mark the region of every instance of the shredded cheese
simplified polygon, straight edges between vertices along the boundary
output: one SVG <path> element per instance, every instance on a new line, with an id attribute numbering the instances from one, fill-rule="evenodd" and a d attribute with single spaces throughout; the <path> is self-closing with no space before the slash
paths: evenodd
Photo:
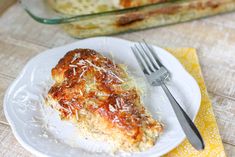
<path id="1" fill-rule="evenodd" d="M 109 109 L 111 112 L 115 112 L 116 110 L 110 103 L 109 105 Z"/>
<path id="2" fill-rule="evenodd" d="M 121 106 L 120 106 L 118 98 L 116 98 L 116 104 L 118 108 L 121 108 Z"/>
<path id="3" fill-rule="evenodd" d="M 80 75 L 79 78 L 81 78 L 87 70 L 82 69 L 84 70 L 83 71 Z"/>
<path id="4" fill-rule="evenodd" d="M 81 90 L 79 90 L 80 95 L 83 96 L 83 94 Z"/>
<path id="5" fill-rule="evenodd" d="M 124 80 L 123 80 L 110 70 L 109 69 L 108 74 L 110 74 L 116 78 L 121 82 L 124 82 Z"/>
<path id="6" fill-rule="evenodd" d="M 79 118 L 79 114 L 77 109 L 76 111 L 76 119 L 78 122 Z"/>
<path id="7" fill-rule="evenodd" d="M 119 121 L 119 120 L 117 116 L 116 115 L 112 121 L 112 123 L 120 122 Z"/>
<path id="8" fill-rule="evenodd" d="M 80 57 L 80 53 L 75 53 L 75 56 L 74 54 L 72 61 L 71 59 L 71 63 L 72 63 L 77 59 Z"/>
<path id="9" fill-rule="evenodd" d="M 80 61 L 75 64 L 79 65 L 85 65 L 85 61 L 83 60 L 78 60 Z"/>
<path id="10" fill-rule="evenodd" d="M 70 64 L 69 67 L 77 68 L 77 65 Z"/>
<path id="11" fill-rule="evenodd" d="M 92 66 L 99 71 L 103 70 L 105 73 L 106 71 L 107 70 L 102 67 L 99 67 L 94 64 L 90 61 L 88 60 L 84 60 L 89 64 L 91 65 L 89 66 Z"/>
<path id="12" fill-rule="evenodd" d="M 73 68 L 73 73 L 74 77 L 76 74 L 76 70 L 77 69 Z"/>

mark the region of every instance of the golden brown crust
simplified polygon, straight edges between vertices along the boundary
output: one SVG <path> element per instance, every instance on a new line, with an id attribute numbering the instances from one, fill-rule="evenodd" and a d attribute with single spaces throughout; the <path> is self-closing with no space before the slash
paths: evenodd
<path id="1" fill-rule="evenodd" d="M 119 129 L 121 133 L 129 138 L 132 143 L 138 144 L 144 140 L 151 141 L 153 146 L 156 137 L 160 131 L 162 133 L 162 125 L 150 116 L 141 103 L 139 93 L 136 87 L 126 85 L 129 78 L 124 69 L 107 58 L 92 50 L 88 49 L 75 49 L 75 50 L 68 52 L 58 63 L 55 68 L 52 69 L 52 77 L 56 82 L 49 91 L 49 98 L 57 102 L 56 105 L 51 104 L 54 108 L 58 110 L 62 119 L 71 119 L 76 116 L 78 123 L 81 116 L 81 111 L 85 111 L 102 118 L 109 124 L 109 128 L 114 128 Z M 146 132 L 150 131 L 152 137 L 148 140 Z"/>
<path id="2" fill-rule="evenodd" d="M 157 3 L 169 1 L 170 0 L 120 0 L 120 5 L 124 7 L 124 8 L 135 7 L 144 5 Z"/>

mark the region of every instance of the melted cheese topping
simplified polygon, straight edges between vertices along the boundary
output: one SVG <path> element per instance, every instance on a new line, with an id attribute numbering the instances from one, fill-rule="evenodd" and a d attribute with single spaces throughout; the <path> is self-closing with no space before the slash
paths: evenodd
<path id="1" fill-rule="evenodd" d="M 121 130 L 125 134 L 137 142 L 142 141 L 147 128 L 148 129 L 156 133 L 161 132 L 162 128 L 161 124 L 153 119 L 150 116 L 141 103 L 139 93 L 132 80 L 128 76 L 128 75 L 121 65 L 115 64 L 107 58 L 90 49 L 77 49 L 67 53 L 52 70 L 52 76 L 56 83 L 51 88 L 49 92 L 49 97 L 57 102 L 51 106 L 59 111 L 62 119 L 72 119 L 75 117 L 77 121 L 85 120 L 86 114 L 91 113 L 99 116 L 109 123 L 111 128 L 115 127 Z"/>
<path id="2" fill-rule="evenodd" d="M 94 13 L 102 12 L 120 9 L 126 8 L 140 6 L 155 3 L 166 1 L 168 0 L 48 0 L 49 3 L 51 7 L 55 9 L 57 11 L 67 15 L 78 15 Z"/>

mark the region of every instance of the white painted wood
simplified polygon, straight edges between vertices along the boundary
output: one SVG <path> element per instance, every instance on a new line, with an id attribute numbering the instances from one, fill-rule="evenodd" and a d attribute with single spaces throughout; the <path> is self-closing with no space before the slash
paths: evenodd
<path id="1" fill-rule="evenodd" d="M 21 41 L 25 41 L 39 45 L 47 47 L 52 47 L 62 45 L 69 42 L 77 40 L 68 36 L 65 32 L 61 31 L 60 27 L 55 25 L 47 25 L 41 24 L 33 20 L 22 8 L 19 4 L 15 4 L 10 8 L 6 11 L 0 19 L 0 33 L 4 36 L 10 36 L 16 39 Z"/>
<path id="2" fill-rule="evenodd" d="M 43 50 L 44 49 L 39 46 L 37 46 L 30 44 L 26 44 L 28 43 L 18 41 L 16 40 L 0 37 L 0 45 L 1 49 L 0 54 L 0 74 L 6 75 L 13 78 L 17 76 L 20 71 L 21 71 L 25 64 L 29 59 L 37 54 L 37 52 L 39 52 Z"/>
<path id="3" fill-rule="evenodd" d="M 224 143 L 225 142 L 234 145 L 235 145 L 235 106 L 235 101 L 230 99 L 225 98 L 214 94 L 210 94 L 210 96 L 213 106 L 214 113 L 216 118 L 220 133 L 221 137 Z"/>
<path id="4" fill-rule="evenodd" d="M 6 90 L 10 84 L 13 80 L 14 79 L 4 76 L 0 76 L 0 83 L 1 81 L 0 86 L 0 123 L 3 122 L 7 123 L 6 119 L 4 115 L 3 108 L 3 98 Z"/>
<path id="5" fill-rule="evenodd" d="M 235 155 L 235 146 L 233 145 L 231 145 L 224 143 L 224 146 L 225 152 L 227 156 L 228 157 L 234 157 Z"/>
<path id="6" fill-rule="evenodd" d="M 208 88 L 212 101 L 213 107 L 221 135 L 224 142 L 225 150 L 228 157 L 235 156 L 235 109 L 235 13 L 229 13 L 205 19 L 174 25 L 119 35 L 116 36 L 123 38 L 136 41 L 137 40 L 145 39 L 151 43 L 164 47 L 193 47 L 197 48 L 198 54 L 206 84 Z M 7 87 L 17 75 L 29 59 L 38 53 L 48 48 L 57 46 L 76 41 L 61 30 L 59 26 L 51 25 L 46 25 L 40 24 L 30 18 L 20 6 L 19 4 L 15 4 L 4 13 L 0 18 L 0 100 L 0 156 L 33 156 L 25 150 L 17 143 L 10 130 L 9 126 L 2 124 L 7 122 L 3 115 L 2 106 L 2 101 L 4 93 Z"/>
<path id="7" fill-rule="evenodd" d="M 2 124 L 0 124 L 0 156 L 3 157 L 32 157 L 33 155 L 23 148 L 17 141 L 13 135 L 9 126 Z"/>

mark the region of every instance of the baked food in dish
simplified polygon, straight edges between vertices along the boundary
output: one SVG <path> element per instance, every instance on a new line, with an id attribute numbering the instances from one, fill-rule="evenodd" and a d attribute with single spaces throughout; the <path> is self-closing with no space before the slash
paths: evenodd
<path id="1" fill-rule="evenodd" d="M 125 8 L 140 6 L 142 6 L 148 4 L 158 3 L 168 1 L 170 0 L 120 0 L 120 5 Z"/>
<path id="2" fill-rule="evenodd" d="M 48 92 L 47 104 L 59 112 L 61 119 L 73 121 L 78 127 L 80 135 L 87 136 L 100 140 L 104 140 L 115 144 L 114 151 L 118 150 L 131 151 L 142 151 L 152 147 L 155 143 L 156 139 L 163 130 L 162 124 L 154 119 L 144 107 L 140 98 L 140 92 L 134 83 L 133 79 L 128 74 L 124 66 L 117 64 L 93 50 L 87 49 L 76 49 L 67 53 L 52 70 L 52 77 L 55 82 Z"/>
<path id="3" fill-rule="evenodd" d="M 95 13 L 102 12 L 120 9 L 133 7 L 140 6 L 144 5 L 149 4 L 167 1 L 168 0 L 88 0 L 47 0 L 52 8 L 53 8 L 57 11 L 66 15 L 77 15 Z"/>
<path id="4" fill-rule="evenodd" d="M 93 36 L 107 35 L 139 30 L 155 27 L 162 26 L 170 24 L 177 23 L 200 18 L 217 14 L 231 11 L 235 10 L 235 2 L 232 0 L 188 0 L 184 0 L 180 1 L 176 0 L 48 0 L 45 2 L 49 2 L 49 6 L 59 13 L 63 20 L 57 20 L 52 23 L 58 23 L 56 22 L 62 23 L 66 22 L 63 26 L 63 28 L 67 33 L 73 37 L 80 38 L 85 38 Z M 107 14 L 103 12 L 112 11 L 110 10 L 114 11 Z M 134 9 L 126 9 L 126 8 L 137 7 Z M 50 21 L 49 19 L 44 21 Z M 101 14 L 94 14 L 99 13 Z M 85 16 L 78 16 L 83 15 Z"/>

